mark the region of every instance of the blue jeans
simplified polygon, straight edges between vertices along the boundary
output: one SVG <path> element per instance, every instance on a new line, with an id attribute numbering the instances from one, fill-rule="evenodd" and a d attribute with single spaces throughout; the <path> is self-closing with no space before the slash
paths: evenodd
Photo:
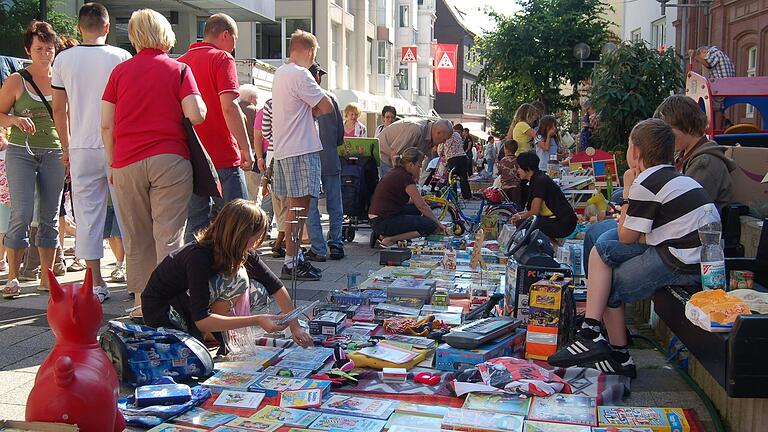
<path id="1" fill-rule="evenodd" d="M 6 172 L 12 206 L 8 230 L 4 240 L 5 246 L 15 249 L 23 249 L 29 247 L 29 228 L 33 218 L 35 206 L 35 196 L 38 192 L 38 225 L 36 245 L 42 248 L 56 248 L 58 244 L 58 223 L 59 205 L 64 184 L 65 171 L 61 149 L 31 148 L 31 155 L 24 146 L 9 145 L 6 154 Z"/>
<path id="2" fill-rule="evenodd" d="M 248 199 L 247 187 L 244 174 L 240 167 L 228 167 L 226 168 L 218 168 L 217 171 L 222 188 L 222 192 L 223 198 L 217 198 L 203 197 L 193 194 L 191 196 L 188 208 L 188 218 L 183 242 L 188 243 L 194 240 L 194 234 L 208 225 L 212 217 L 228 202 L 238 198 Z"/>
<path id="3" fill-rule="evenodd" d="M 326 200 L 326 206 L 329 216 L 329 232 L 327 246 L 326 244 L 321 224 L 317 198 L 311 198 L 310 206 L 308 211 L 307 228 L 309 237 L 311 241 L 311 250 L 317 254 L 322 256 L 326 256 L 328 252 L 328 246 L 343 248 L 343 242 L 341 233 L 342 229 L 343 215 L 343 211 L 341 193 L 341 183 L 340 174 L 327 176 L 321 176 L 322 184 Z"/>
<path id="4" fill-rule="evenodd" d="M 379 179 L 383 178 L 386 173 L 390 171 L 393 167 L 387 163 L 386 164 L 383 160 L 380 162 L 379 173 Z"/>
<path id="5" fill-rule="evenodd" d="M 618 241 L 617 221 L 613 219 L 607 219 L 589 227 L 586 233 L 585 233 L 582 258 L 585 276 L 588 276 L 588 264 L 591 251 L 596 244 L 601 241 L 613 240 Z"/>
<path id="6" fill-rule="evenodd" d="M 270 193 L 265 196 L 263 196 L 261 202 L 261 206 L 262 210 L 266 213 L 267 219 L 267 233 L 271 232 L 272 225 L 272 221 L 274 216 L 274 211 L 272 199 L 272 194 Z"/>

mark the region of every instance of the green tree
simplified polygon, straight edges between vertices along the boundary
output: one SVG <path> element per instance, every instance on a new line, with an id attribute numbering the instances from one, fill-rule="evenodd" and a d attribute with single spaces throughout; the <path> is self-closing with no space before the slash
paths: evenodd
<path id="1" fill-rule="evenodd" d="M 496 23 L 496 29 L 478 38 L 475 47 L 484 63 L 479 80 L 485 87 L 498 112 L 490 115 L 494 129 L 502 133 L 507 130 L 513 113 L 521 103 L 537 100 L 543 101 L 551 112 L 563 109 L 574 109 L 577 95 L 565 96 L 561 94 L 561 85 L 573 86 L 590 77 L 591 67 L 589 63 L 581 66 L 573 53 L 574 46 L 581 42 L 588 44 L 593 50 L 593 59 L 598 57 L 600 47 L 614 36 L 607 30 L 611 24 L 603 17 L 610 7 L 601 0 L 522 0 L 522 12 L 511 16 L 505 16 L 489 12 Z"/>
<path id="2" fill-rule="evenodd" d="M 684 85 L 684 73 L 673 49 L 663 52 L 650 48 L 643 42 L 631 43 L 622 43 L 616 51 L 602 57 L 594 70 L 589 95 L 589 101 L 599 115 L 599 125 L 595 133 L 603 149 L 626 151 L 629 135 L 636 122 L 652 117 L 657 106 L 668 96 L 679 91 Z"/>
<path id="3" fill-rule="evenodd" d="M 16 0 L 6 4 L 0 0 L 0 36 L 0 55 L 7 55 L 26 58 L 23 43 L 23 34 L 29 22 L 38 17 L 40 10 L 40 0 Z M 47 1 L 48 21 L 59 34 L 78 38 L 77 25 L 77 19 L 53 10 L 59 2 L 55 1 Z"/>

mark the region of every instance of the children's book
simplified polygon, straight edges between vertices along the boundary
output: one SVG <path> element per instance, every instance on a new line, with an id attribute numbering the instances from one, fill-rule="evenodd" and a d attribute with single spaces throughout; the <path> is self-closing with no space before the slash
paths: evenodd
<path id="1" fill-rule="evenodd" d="M 378 399 L 354 396 L 342 395 L 333 395 L 323 403 L 318 410 L 323 412 L 385 420 L 393 413 L 399 402 L 394 400 Z"/>
<path id="2" fill-rule="evenodd" d="M 147 432 L 187 432 L 196 431 L 203 432 L 207 429 L 202 429 L 189 427 L 178 425 L 173 424 L 163 423 L 148 430 Z"/>
<path id="3" fill-rule="evenodd" d="M 440 418 L 444 417 L 451 408 L 445 406 L 416 404 L 408 402 L 400 402 L 400 403 L 394 412 L 398 413 L 425 416 Z"/>
<path id="4" fill-rule="evenodd" d="M 244 392 L 228 390 L 224 390 L 213 403 L 213 405 L 237 408 L 247 408 L 254 409 L 258 408 L 264 398 L 264 393 Z"/>
<path id="5" fill-rule="evenodd" d="M 306 378 L 314 372 L 312 370 L 304 369 L 298 369 L 290 367 L 281 366 L 279 362 L 277 365 L 271 366 L 263 370 L 263 374 L 274 376 L 280 376 L 281 371 L 289 370 L 293 378 Z"/>
<path id="6" fill-rule="evenodd" d="M 290 390 L 281 392 L 280 397 L 280 407 L 285 408 L 296 408 L 300 409 L 307 408 L 313 408 L 320 407 L 322 400 L 322 390 L 318 389 L 308 389 L 304 390 Z"/>
<path id="7" fill-rule="evenodd" d="M 643 427 L 593 427 L 591 432 L 654 432 L 652 429 Z"/>
<path id="8" fill-rule="evenodd" d="M 441 432 L 445 431 L 444 429 L 434 428 L 428 429 L 406 426 L 395 425 L 387 429 L 387 432 Z"/>
<path id="9" fill-rule="evenodd" d="M 277 396 L 280 392 L 288 390 L 299 390 L 313 388 L 318 388 L 322 390 L 324 397 L 330 390 L 330 381 L 291 378 L 265 375 L 256 380 L 249 388 L 251 391 L 264 392 L 268 398 Z"/>
<path id="10" fill-rule="evenodd" d="M 224 426 L 233 428 L 232 431 L 227 430 L 226 432 L 233 432 L 243 430 L 263 432 L 273 432 L 280 428 L 283 424 L 279 422 L 276 422 L 259 419 L 239 417 L 229 422 Z M 216 432 L 223 432 L 217 429 Z"/>
<path id="11" fill-rule="evenodd" d="M 593 428 L 587 426 L 559 423 L 543 422 L 526 420 L 524 432 L 591 432 Z"/>
<path id="12" fill-rule="evenodd" d="M 468 395 L 463 406 L 464 409 L 468 409 L 480 411 L 487 411 L 515 415 L 526 416 L 529 410 L 531 398 L 522 398 L 517 395 L 505 394 L 479 393 L 472 392 Z"/>
<path id="13" fill-rule="evenodd" d="M 210 392 L 219 393 L 225 390 L 232 390 L 244 392 L 247 392 L 249 387 L 254 384 L 259 377 L 264 375 L 256 372 L 255 374 L 225 370 L 220 370 L 201 384 L 211 390 Z"/>
<path id="14" fill-rule="evenodd" d="M 534 397 L 532 401 L 528 416 L 529 420 L 554 422 L 593 426 L 597 426 L 596 407 L 595 398 L 580 395 L 562 394 L 555 394 L 548 397 Z"/>
<path id="15" fill-rule="evenodd" d="M 389 419 L 387 426 L 388 430 L 391 431 L 393 426 L 404 426 L 423 429 L 434 430 L 439 430 L 441 427 L 442 418 L 421 416 L 397 413 L 393 413 Z"/>
<path id="16" fill-rule="evenodd" d="M 325 430 L 325 431 L 336 429 L 348 432 L 380 432 L 386 424 L 386 421 L 357 417 L 324 413 L 319 416 L 311 425 L 310 428 Z"/>
<path id="17" fill-rule="evenodd" d="M 298 428 L 297 428 L 291 428 L 286 432 L 325 432 L 319 429 Z"/>
<path id="18" fill-rule="evenodd" d="M 318 413 L 289 408 L 282 408 L 275 406 L 268 405 L 255 414 L 250 417 L 252 419 L 258 419 L 281 423 L 289 426 L 304 427 L 308 427 L 313 421 L 319 417 Z"/>
<path id="19" fill-rule="evenodd" d="M 451 409 L 444 417 L 442 421 L 442 429 L 472 432 L 486 431 L 503 432 L 522 432 L 524 423 L 524 417 L 480 411 L 461 409 Z"/>
<path id="20" fill-rule="evenodd" d="M 315 363 L 323 364 L 329 358 L 333 355 L 333 348 L 317 347 L 310 348 L 294 347 L 293 349 L 287 350 L 282 357 L 284 361 Z"/>
<path id="21" fill-rule="evenodd" d="M 228 414 L 224 414 L 195 407 L 188 411 L 172 419 L 175 422 L 189 423 L 198 426 L 202 426 L 210 428 L 224 424 L 236 418 L 237 416 Z"/>
<path id="22" fill-rule="evenodd" d="M 607 406 L 600 406 L 598 409 L 598 420 L 601 427 L 611 426 L 618 427 L 641 427 L 650 429 L 656 432 L 689 432 L 690 428 L 682 408 L 627 407 Z"/>
<path id="23" fill-rule="evenodd" d="M 359 350 L 359 352 L 369 357 L 378 359 L 397 364 L 407 363 L 408 362 L 417 356 L 417 354 L 411 351 L 403 349 L 384 343 L 379 343 L 379 344 Z"/>

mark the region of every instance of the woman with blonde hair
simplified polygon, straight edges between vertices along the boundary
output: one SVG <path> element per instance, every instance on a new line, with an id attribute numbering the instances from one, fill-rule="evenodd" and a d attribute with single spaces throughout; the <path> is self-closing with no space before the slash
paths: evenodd
<path id="1" fill-rule="evenodd" d="M 205 119 L 206 109 L 191 70 L 167 55 L 176 40 L 170 24 L 164 16 L 150 8 L 133 12 L 128 25 L 129 38 L 137 52 L 136 56 L 116 66 L 112 72 L 102 98 L 102 137 L 107 155 L 109 177 L 116 193 L 126 255 L 128 291 L 135 296 L 131 317 L 141 317 L 141 294 L 154 268 L 172 251 L 181 247 L 189 200 L 192 192 L 192 170 L 186 133 L 181 121 L 186 117 L 193 124 L 199 124 Z"/>
<path id="2" fill-rule="evenodd" d="M 259 282 L 275 300 L 283 313 L 293 311 L 293 305 L 287 290 L 256 252 L 266 235 L 267 225 L 266 214 L 254 203 L 240 198 L 226 204 L 208 227 L 196 235 L 196 240 L 166 257 L 153 272 L 142 295 L 142 304 L 145 324 L 154 327 L 171 327 L 181 329 L 200 339 L 203 333 L 223 331 L 258 325 L 268 332 L 283 330 L 287 326 L 276 324 L 277 315 L 253 315 L 235 316 L 235 305 L 242 301 L 249 302 L 247 295 L 251 282 Z M 297 320 L 293 320 L 289 325 L 294 340 L 302 346 L 312 345 L 312 338 L 302 329 Z"/>
<path id="3" fill-rule="evenodd" d="M 361 111 L 359 105 L 355 103 L 350 103 L 345 106 L 343 114 L 344 114 L 344 137 L 367 137 L 367 128 L 357 119 L 361 116 Z"/>
<path id="4" fill-rule="evenodd" d="M 532 149 L 531 142 L 536 135 L 536 133 L 532 126 L 540 117 L 539 111 L 532 105 L 528 103 L 524 103 L 517 109 L 505 139 L 514 139 L 518 144 L 517 156 Z"/>

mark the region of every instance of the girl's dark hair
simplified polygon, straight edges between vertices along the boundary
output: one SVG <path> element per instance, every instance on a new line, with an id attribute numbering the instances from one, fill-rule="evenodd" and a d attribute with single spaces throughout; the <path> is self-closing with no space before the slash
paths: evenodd
<path id="1" fill-rule="evenodd" d="M 28 50 L 30 50 L 34 39 L 36 37 L 42 42 L 52 44 L 58 47 L 59 43 L 59 37 L 52 27 L 48 22 L 33 20 L 28 26 L 23 36 L 24 47 Z"/>
<path id="2" fill-rule="evenodd" d="M 388 106 L 384 106 L 381 113 L 381 114 L 383 118 L 386 114 L 388 112 L 392 113 L 396 118 L 397 114 L 396 107 L 387 105 Z"/>
<path id="3" fill-rule="evenodd" d="M 395 157 L 395 165 L 401 167 L 405 165 L 405 163 L 417 163 L 424 159 L 424 153 L 417 148 L 413 147 L 410 147 L 403 150 L 400 154 Z"/>
<path id="4" fill-rule="evenodd" d="M 519 154 L 521 155 L 517 156 L 517 163 L 520 168 L 526 171 L 538 172 L 540 160 L 538 156 L 534 152 L 530 151 Z"/>
<path id="5" fill-rule="evenodd" d="M 553 126 L 557 127 L 557 121 L 555 117 L 551 115 L 546 115 L 542 117 L 539 122 L 538 134 L 546 138 L 546 134 L 549 128 Z"/>

